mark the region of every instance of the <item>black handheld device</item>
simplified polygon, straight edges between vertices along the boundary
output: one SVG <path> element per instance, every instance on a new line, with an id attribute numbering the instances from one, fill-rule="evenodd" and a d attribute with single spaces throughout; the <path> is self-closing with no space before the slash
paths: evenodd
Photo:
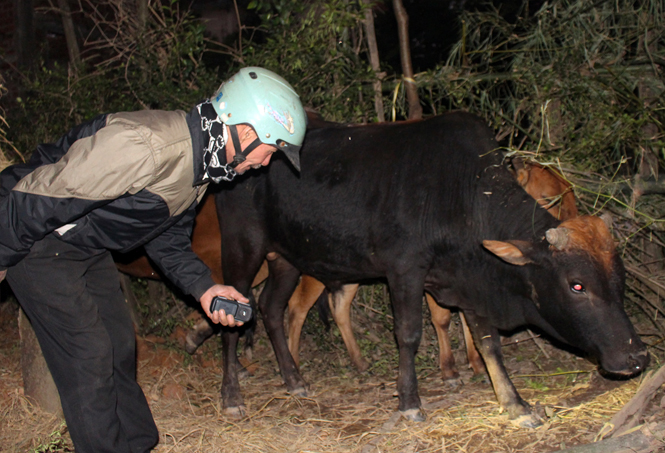
<path id="1" fill-rule="evenodd" d="M 210 308 L 210 313 L 223 309 L 225 313 L 233 316 L 236 321 L 247 322 L 252 318 L 252 311 L 251 306 L 232 300 L 217 296 L 213 298 Z"/>

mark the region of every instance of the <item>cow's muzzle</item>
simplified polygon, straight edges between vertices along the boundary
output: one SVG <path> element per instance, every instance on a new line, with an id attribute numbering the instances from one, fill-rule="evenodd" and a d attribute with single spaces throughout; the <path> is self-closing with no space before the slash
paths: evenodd
<path id="1" fill-rule="evenodd" d="M 638 351 L 629 353 L 628 354 L 622 366 L 611 365 L 600 362 L 602 367 L 606 372 L 616 375 L 627 377 L 640 373 L 647 367 L 650 361 L 650 357 L 645 347 Z"/>

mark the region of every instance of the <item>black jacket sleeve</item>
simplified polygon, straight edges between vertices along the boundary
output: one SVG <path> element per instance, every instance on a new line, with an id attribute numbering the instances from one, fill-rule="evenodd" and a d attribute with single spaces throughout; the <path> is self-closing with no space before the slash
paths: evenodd
<path id="1" fill-rule="evenodd" d="M 160 268 L 167 278 L 175 284 L 184 292 L 193 296 L 198 300 L 211 287 L 215 284 L 211 276 L 211 271 L 192 250 L 191 237 L 194 221 L 196 214 L 195 207 L 193 204 L 177 223 L 151 241 L 145 244 L 145 249 L 149 256 Z"/>

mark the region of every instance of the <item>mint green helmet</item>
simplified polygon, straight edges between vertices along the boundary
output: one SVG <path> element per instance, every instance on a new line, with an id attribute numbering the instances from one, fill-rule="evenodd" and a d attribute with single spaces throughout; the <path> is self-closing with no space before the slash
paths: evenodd
<path id="1" fill-rule="evenodd" d="M 296 169 L 300 170 L 299 151 L 304 138 L 306 127 L 306 114 L 299 97 L 290 84 L 273 72 L 259 67 L 245 67 L 221 85 L 210 101 L 222 121 L 227 125 L 249 124 L 256 132 L 260 142 L 271 145 L 284 152 Z"/>

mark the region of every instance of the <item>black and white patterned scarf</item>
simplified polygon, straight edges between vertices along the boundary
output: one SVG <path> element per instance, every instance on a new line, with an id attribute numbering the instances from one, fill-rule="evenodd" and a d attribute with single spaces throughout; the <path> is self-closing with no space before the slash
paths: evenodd
<path id="1" fill-rule="evenodd" d="M 228 128 L 219 117 L 210 101 L 209 99 L 196 106 L 201 119 L 201 126 L 203 133 L 203 141 L 208 144 L 204 146 L 204 156 L 203 160 L 204 172 L 214 183 L 219 183 L 222 181 L 231 181 L 237 174 L 226 161 L 226 144 L 228 141 Z"/>

